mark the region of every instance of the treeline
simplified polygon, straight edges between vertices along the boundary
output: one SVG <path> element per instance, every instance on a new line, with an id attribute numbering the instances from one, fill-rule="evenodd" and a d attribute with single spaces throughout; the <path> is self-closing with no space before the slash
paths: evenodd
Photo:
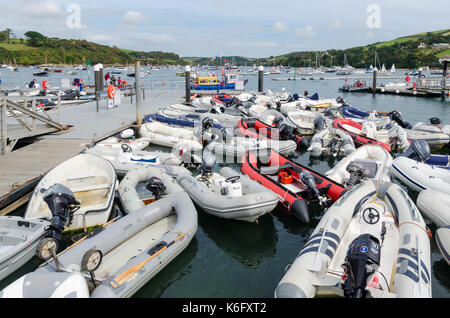
<path id="1" fill-rule="evenodd" d="M 231 57 L 224 57 L 224 59 L 233 64 L 240 65 L 252 65 L 275 66 L 279 65 L 301 67 L 315 67 L 319 65 L 328 67 L 337 65 L 344 66 L 345 56 L 350 66 L 358 68 L 366 68 L 372 65 L 380 68 L 380 65 L 374 65 L 376 52 L 380 63 L 385 64 L 386 68 L 390 68 L 393 63 L 398 68 L 415 68 L 423 66 L 438 67 L 442 67 L 437 56 L 437 51 L 432 49 L 431 45 L 437 43 L 450 43 L 450 30 L 444 30 L 436 32 L 430 32 L 423 34 L 400 38 L 392 41 L 375 43 L 370 45 L 351 48 L 343 50 L 332 49 L 320 52 L 311 51 L 299 52 L 294 52 L 279 56 L 272 56 L 265 58 L 249 58 L 233 56 Z M 211 62 L 211 58 L 185 58 L 199 64 L 220 65 L 220 59 L 217 58 Z M 422 42 L 426 44 L 427 48 L 423 49 L 417 48 Z"/>
<path id="2" fill-rule="evenodd" d="M 0 45 L 0 61 L 14 61 L 20 65 L 53 64 L 83 64 L 89 61 L 93 64 L 100 63 L 107 65 L 132 63 L 137 59 L 141 59 L 144 63 L 159 64 L 163 65 L 168 64 L 177 64 L 184 65 L 188 63 L 180 58 L 177 54 L 158 51 L 150 52 L 140 52 L 128 50 L 122 50 L 115 46 L 111 47 L 83 40 L 62 39 L 56 38 L 49 38 L 35 31 L 30 31 L 25 33 L 26 41 L 17 39 L 11 44 L 4 46 Z"/>

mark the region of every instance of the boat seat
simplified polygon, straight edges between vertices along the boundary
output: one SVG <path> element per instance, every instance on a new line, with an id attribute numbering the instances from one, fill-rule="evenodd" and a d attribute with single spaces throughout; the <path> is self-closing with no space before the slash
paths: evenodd
<path id="1" fill-rule="evenodd" d="M 95 190 L 108 189 L 110 188 L 110 184 L 93 184 L 95 185 L 90 185 L 82 187 L 75 188 L 71 188 L 70 190 L 75 193 L 79 192 L 83 192 Z"/>
<path id="2" fill-rule="evenodd" d="M 366 173 L 366 176 L 369 178 L 375 178 L 376 175 L 378 171 L 378 163 L 372 160 L 360 159 L 358 159 L 351 162 L 354 163 L 361 165 L 368 173 Z"/>

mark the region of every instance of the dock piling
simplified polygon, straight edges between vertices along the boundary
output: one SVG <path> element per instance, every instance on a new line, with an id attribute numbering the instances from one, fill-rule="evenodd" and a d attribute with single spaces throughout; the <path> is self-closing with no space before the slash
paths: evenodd
<path id="1" fill-rule="evenodd" d="M 372 93 L 375 94 L 376 94 L 377 88 L 377 68 L 375 67 L 373 71 L 373 78 Z"/>
<path id="2" fill-rule="evenodd" d="M 191 70 L 189 65 L 188 64 L 185 68 L 185 103 L 188 105 L 190 105 L 191 102 L 190 97 L 190 70 Z"/>
<path id="3" fill-rule="evenodd" d="M 95 87 L 96 107 L 97 112 L 99 112 L 99 102 L 100 94 L 103 90 L 104 89 L 103 76 L 103 65 L 99 63 L 94 66 L 94 73 Z"/>
<path id="4" fill-rule="evenodd" d="M 136 60 L 135 65 L 135 75 L 136 95 L 136 121 L 137 125 L 141 125 L 142 123 L 142 113 L 141 96 L 140 92 L 141 88 L 140 71 L 140 61 Z"/>
<path id="5" fill-rule="evenodd" d="M 264 68 L 263 66 L 259 66 L 258 73 L 258 92 L 261 93 L 263 92 L 263 88 L 264 74 Z"/>
<path id="6" fill-rule="evenodd" d="M 7 127 L 6 116 L 7 108 L 6 99 L 6 95 L 0 108 L 0 117 L 1 137 L 1 142 L 0 147 L 1 153 L 2 155 L 6 154 L 7 150 L 6 148 L 7 146 Z"/>
<path id="7" fill-rule="evenodd" d="M 446 89 L 446 82 L 448 67 L 448 60 L 445 60 L 443 63 L 444 67 L 443 68 L 443 89 L 441 93 L 442 98 L 445 98 L 447 94 Z"/>

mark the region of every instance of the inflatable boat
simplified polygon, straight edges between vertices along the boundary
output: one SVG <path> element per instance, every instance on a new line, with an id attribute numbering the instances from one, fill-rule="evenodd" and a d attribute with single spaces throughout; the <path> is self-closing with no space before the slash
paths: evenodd
<path id="1" fill-rule="evenodd" d="M 143 207 L 149 203 L 162 197 L 163 196 L 184 191 L 175 180 L 174 177 L 178 174 L 183 175 L 190 174 L 189 170 L 180 167 L 171 171 L 166 167 L 141 167 L 129 171 L 119 184 L 118 193 L 125 213 L 131 213 Z M 144 183 L 149 194 L 147 198 L 143 192 L 145 197 L 142 197 L 142 193 L 137 190 L 138 185 Z"/>
<path id="2" fill-rule="evenodd" d="M 450 194 L 435 190 L 428 189 L 420 192 L 417 201 L 417 206 L 420 211 L 435 224 L 440 227 L 446 226 L 450 225 Z"/>
<path id="3" fill-rule="evenodd" d="M 340 184 L 345 185 L 348 189 L 368 179 L 373 179 L 385 182 L 391 182 L 391 171 L 393 160 L 391 156 L 384 148 L 379 145 L 364 145 L 348 156 L 340 161 L 334 168 L 325 173 L 326 176 Z"/>
<path id="4" fill-rule="evenodd" d="M 171 147 L 183 148 L 193 155 L 199 155 L 202 151 L 205 145 L 205 140 L 214 138 L 213 151 L 218 157 L 231 159 L 236 158 L 241 158 L 246 151 L 251 150 L 258 150 L 271 148 L 275 149 L 283 154 L 290 154 L 296 150 L 296 145 L 294 141 L 290 140 L 278 140 L 250 138 L 230 136 L 225 130 L 216 129 L 212 126 L 212 122 L 205 118 L 202 122 L 202 126 L 198 126 L 193 129 L 183 128 L 177 128 L 158 122 L 152 122 L 142 125 L 141 130 L 141 134 L 149 138 L 151 142 L 162 146 Z"/>
<path id="5" fill-rule="evenodd" d="M 366 120 L 373 121 L 378 121 L 380 122 L 380 126 L 382 125 L 386 125 L 390 120 L 390 112 L 378 112 L 374 111 L 370 112 L 362 111 L 353 107 L 349 106 L 342 106 L 344 107 L 340 108 L 340 112 L 344 118 L 349 118 L 357 122 L 362 122 Z"/>
<path id="6" fill-rule="evenodd" d="M 421 140 L 425 140 L 429 145 L 432 150 L 437 150 L 450 143 L 450 136 L 445 133 L 434 132 L 421 130 L 411 129 L 405 129 L 406 135 L 407 133 L 407 137 L 410 141 Z"/>
<path id="7" fill-rule="evenodd" d="M 121 148 L 122 149 L 102 147 L 95 146 L 84 151 L 88 153 L 103 157 L 111 163 L 118 174 L 123 174 L 134 168 L 146 166 L 162 165 L 179 166 L 183 164 L 181 157 L 177 157 L 174 153 L 167 153 L 159 151 L 134 151 L 127 144 L 123 144 Z"/>
<path id="8" fill-rule="evenodd" d="M 315 127 L 314 123 L 317 116 L 317 112 L 307 111 L 303 111 L 297 110 L 299 111 L 291 111 L 287 113 L 288 120 L 294 124 L 297 132 L 303 136 L 308 135 L 313 135 L 315 131 Z"/>
<path id="9" fill-rule="evenodd" d="M 34 272 L 24 275 L 0 292 L 0 297 L 5 298 L 124 298 L 132 296 L 183 251 L 188 245 L 197 231 L 197 212 L 188 195 L 184 191 L 174 194 L 168 195 L 144 207 L 116 220 L 98 231 L 94 231 L 62 252 L 57 255 L 57 261 L 53 258 L 43 264 Z"/>
<path id="10" fill-rule="evenodd" d="M 259 153 L 247 152 L 243 158 L 241 169 L 242 173 L 274 192 L 279 196 L 280 203 L 292 214 L 302 221 L 306 223 L 310 222 L 309 212 L 307 203 L 315 201 L 326 207 L 339 198 L 346 190 L 343 186 L 324 176 L 288 159 L 275 151 L 268 152 L 260 151 Z"/>
<path id="11" fill-rule="evenodd" d="M 178 117 L 174 117 L 166 116 L 163 114 L 151 114 L 144 117 L 144 122 L 152 122 L 156 121 L 176 127 L 185 127 L 190 128 L 201 125 L 202 117 L 194 114 L 190 115 L 185 115 Z M 218 129 L 222 129 L 225 127 L 212 117 L 213 123 L 213 127 Z"/>
<path id="12" fill-rule="evenodd" d="M 428 143 L 424 140 L 416 140 L 410 143 L 410 147 L 402 154 L 398 154 L 397 156 L 401 156 L 421 162 L 431 166 L 438 167 L 444 169 L 450 170 L 450 155 L 431 155 L 431 149 Z"/>
<path id="13" fill-rule="evenodd" d="M 410 188 L 418 192 L 427 189 L 435 190 L 450 194 L 450 170 L 442 169 L 438 167 L 427 165 L 429 164 L 424 163 L 404 157 L 398 157 L 394 159 L 393 168 L 393 175 Z"/>
<path id="14" fill-rule="evenodd" d="M 0 275 L 0 281 L 21 267 L 36 255 L 36 249 L 40 241 L 44 236 L 46 232 L 45 228 L 51 224 L 50 222 L 42 219 L 26 220 L 21 217 L 15 216 L 2 216 L 0 219 Z"/>
<path id="15" fill-rule="evenodd" d="M 240 120 L 241 116 L 237 116 L 228 114 L 218 113 L 210 113 L 212 112 L 205 113 L 178 111 L 164 109 L 159 111 L 159 116 L 165 116 L 167 119 L 163 119 L 159 118 L 155 120 L 181 126 L 188 126 L 193 127 L 193 122 L 197 121 L 201 122 L 202 119 L 206 117 L 211 118 L 216 122 L 217 126 L 221 126 L 236 127 L 238 121 Z M 145 117 L 147 122 L 149 117 Z M 172 121 L 174 119 L 180 122 Z"/>
<path id="16" fill-rule="evenodd" d="M 366 121 L 361 124 L 347 118 L 343 118 L 341 119 L 336 119 L 333 123 L 333 127 L 340 129 L 348 133 L 353 139 L 356 147 L 358 147 L 367 144 L 381 144 L 389 153 L 391 150 L 391 145 L 394 145 L 395 150 L 403 150 L 410 146 L 404 130 L 398 126 L 394 126 L 389 130 L 383 129 L 378 131 L 374 122 Z"/>
<path id="17" fill-rule="evenodd" d="M 85 228 L 103 224 L 107 222 L 112 208 L 115 191 L 118 183 L 115 171 L 110 162 L 103 158 L 96 155 L 86 153 L 80 154 L 61 163 L 47 173 L 38 184 L 30 198 L 24 216 L 25 219 L 37 219 L 41 218 L 51 220 L 53 216 L 50 209 L 44 200 L 45 194 L 45 190 L 56 184 L 60 184 L 66 187 L 73 192 L 76 200 L 80 202 L 80 206 L 78 210 L 74 212 L 71 218 L 71 222 L 65 230 L 85 229 Z"/>
<path id="18" fill-rule="evenodd" d="M 134 130 L 128 129 L 121 133 L 118 137 L 114 136 L 103 140 L 95 144 L 100 147 L 104 147 L 120 149 L 123 144 L 128 145 L 134 151 L 139 151 L 144 149 L 149 146 L 150 142 L 147 137 L 134 138 Z"/>
<path id="19" fill-rule="evenodd" d="M 258 218 L 263 215 L 272 211 L 278 205 L 278 198 L 276 194 L 246 176 L 244 176 L 227 167 L 222 168 L 219 173 L 213 172 L 215 164 L 215 157 L 210 155 L 202 164 L 199 169 L 201 173 L 196 178 L 189 174 L 181 175 L 177 176 L 177 181 L 186 191 L 194 202 L 204 211 L 215 216 L 228 219 L 233 219 L 251 222 L 257 222 Z M 203 158 L 208 156 L 205 152 Z"/>
<path id="20" fill-rule="evenodd" d="M 147 123 L 142 124 L 140 130 L 140 134 L 148 138 L 152 144 L 172 148 L 178 145 L 185 147 L 195 152 L 201 152 L 202 148 L 201 144 L 193 134 L 193 129 L 188 128 L 176 127 L 171 126 L 167 124 L 156 121 L 152 121 Z"/>
<path id="21" fill-rule="evenodd" d="M 432 298 L 430 238 L 425 223 L 416 207 L 404 190 L 396 184 L 379 182 L 370 180 L 356 186 L 350 190 L 328 209 L 295 260 L 279 283 L 275 291 L 275 298 L 311 298 L 317 296 L 343 296 L 349 298 L 383 297 L 416 298 Z"/>
<path id="22" fill-rule="evenodd" d="M 268 139 L 285 143 L 290 144 L 290 149 L 294 149 L 291 152 L 295 151 L 296 148 L 307 147 L 308 145 L 308 140 L 301 136 L 294 134 L 291 126 L 285 125 L 270 125 L 265 123 L 260 120 L 252 118 L 242 118 L 238 124 L 238 135 L 251 138 L 259 138 Z M 280 152 L 287 154 L 290 153 L 283 149 L 280 149 Z"/>
<path id="23" fill-rule="evenodd" d="M 335 128 L 324 128 L 315 134 L 311 140 L 310 145 L 308 149 L 313 157 L 326 156 L 330 155 L 337 156 L 347 156 L 355 151 L 355 146 L 352 138 L 349 134 L 342 130 Z"/>
<path id="24" fill-rule="evenodd" d="M 436 232 L 436 240 L 437 244 L 442 256 L 449 266 L 450 266 L 450 226 L 444 226 L 446 227 L 439 228 Z"/>

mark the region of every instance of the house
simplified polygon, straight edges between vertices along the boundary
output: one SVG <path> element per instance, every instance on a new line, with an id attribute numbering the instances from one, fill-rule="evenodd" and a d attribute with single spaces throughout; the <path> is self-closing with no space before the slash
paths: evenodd
<path id="1" fill-rule="evenodd" d="M 435 43 L 437 44 L 432 44 L 432 48 L 436 50 L 443 50 L 448 49 L 450 48 L 450 44 L 446 43 Z"/>
<path id="2" fill-rule="evenodd" d="M 423 42 L 422 41 L 418 47 L 418 49 L 426 48 L 428 46 Z"/>

